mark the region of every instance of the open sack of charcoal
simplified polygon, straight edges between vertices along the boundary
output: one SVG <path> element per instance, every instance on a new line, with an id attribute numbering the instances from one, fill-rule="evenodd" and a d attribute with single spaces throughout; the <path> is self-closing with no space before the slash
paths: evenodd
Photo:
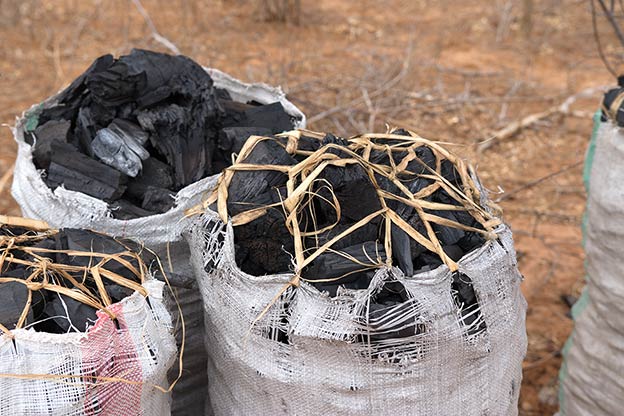
<path id="1" fill-rule="evenodd" d="M 170 397 L 167 373 L 177 357 L 172 321 L 163 301 L 164 283 L 153 278 L 137 244 L 90 231 L 75 229 L 52 230 L 39 221 L 3 217 L 0 227 L 0 371 L 0 415 L 52 415 L 56 416 L 101 415 L 170 415 Z"/>
<path id="2" fill-rule="evenodd" d="M 583 177 L 588 197 L 583 224 L 583 243 L 585 251 L 586 285 L 581 296 L 571 309 L 575 324 L 574 329 L 563 350 L 564 361 L 560 371 L 560 416 L 602 416 L 621 414 L 624 403 L 624 385 L 621 381 L 623 372 L 624 348 L 621 341 L 624 337 L 624 321 L 620 318 L 624 312 L 624 275 L 621 263 L 624 253 L 624 188 L 622 184 L 624 177 L 624 129 L 624 108 L 624 90 L 623 86 L 606 92 L 601 110 L 595 114 L 593 132 L 586 155 Z"/>
<path id="3" fill-rule="evenodd" d="M 110 54 L 100 57 L 66 89 L 26 112 L 18 121 L 14 133 L 19 146 L 12 191 L 25 216 L 44 220 L 54 227 L 90 228 L 116 236 L 138 239 L 158 253 L 172 271 L 171 283 L 179 287 L 177 295 L 187 322 L 187 367 L 173 394 L 173 414 L 198 414 L 204 410 L 203 396 L 193 389 L 203 389 L 207 382 L 205 373 L 206 359 L 203 344 L 203 312 L 188 260 L 188 247 L 181 236 L 185 209 L 198 203 L 203 193 L 214 186 L 216 174 L 231 163 L 233 153 L 238 153 L 249 135 L 276 133 L 305 125 L 305 117 L 285 96 L 281 90 L 262 84 L 245 84 L 215 69 L 205 69 L 185 56 L 175 56 L 134 49 L 129 55 L 113 58 Z M 177 313 L 177 306 L 170 302 L 171 313 Z M 177 336 L 179 345 L 181 334 L 178 330 Z"/>
<path id="4" fill-rule="evenodd" d="M 207 349 L 209 353 L 210 398 L 216 415 L 330 414 L 335 415 L 515 415 L 522 374 L 521 364 L 526 350 L 525 301 L 522 295 L 511 231 L 500 220 L 470 166 L 437 143 L 399 129 L 387 134 L 368 134 L 347 139 L 301 130 L 268 137 L 250 137 L 233 165 L 225 170 L 211 196 L 191 213 L 201 213 L 187 236 L 206 312 Z"/>

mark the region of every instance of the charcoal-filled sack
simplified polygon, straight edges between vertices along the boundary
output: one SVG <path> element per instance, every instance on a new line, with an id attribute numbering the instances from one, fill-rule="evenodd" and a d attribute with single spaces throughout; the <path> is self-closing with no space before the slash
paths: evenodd
<path id="1" fill-rule="evenodd" d="M 205 406 L 206 358 L 203 343 L 202 305 L 190 267 L 188 247 L 181 237 L 181 230 L 185 227 L 184 210 L 198 203 L 203 193 L 214 186 L 216 174 L 231 163 L 232 154 L 238 152 L 249 135 L 274 133 L 305 126 L 305 117 L 285 96 L 281 90 L 262 84 L 245 84 L 215 69 L 205 69 L 188 58 L 134 49 L 130 54 L 116 59 L 109 55 L 102 56 L 64 90 L 26 112 L 14 129 L 18 150 L 12 193 L 25 216 L 44 220 L 56 227 L 90 228 L 116 236 L 137 239 L 158 253 L 172 273 L 171 280 L 186 318 L 186 358 L 184 373 L 173 393 L 173 415 L 202 414 Z M 177 314 L 177 306 L 169 300 L 171 313 Z M 179 345 L 181 341 L 180 325 L 176 325 Z M 170 377 L 178 376 L 175 367 Z"/>
<path id="2" fill-rule="evenodd" d="M 586 157 L 584 172 L 584 180 L 588 198 L 584 220 L 583 239 L 585 251 L 586 285 L 581 296 L 572 309 L 572 314 L 575 323 L 573 331 L 563 350 L 564 361 L 560 373 L 560 416 L 610 416 L 621 415 L 624 404 L 624 321 L 620 318 L 624 312 L 624 270 L 619 262 L 624 254 L 624 193 L 620 189 L 620 183 L 624 175 L 624 133 L 621 126 L 621 107 L 624 100 L 622 88 L 608 92 L 605 96 L 602 113 L 597 113 L 594 118 L 594 129 Z"/>
<path id="3" fill-rule="evenodd" d="M 511 231 L 499 220 L 497 207 L 488 200 L 471 167 L 439 145 L 404 130 L 359 136 L 349 139 L 300 130 L 269 137 L 252 137 L 246 143 L 233 166 L 225 170 L 211 196 L 188 214 L 198 214 L 187 237 L 206 312 L 206 339 L 209 356 L 210 398 L 216 415 L 386 415 L 515 416 L 522 375 L 521 364 L 526 351 L 525 301 L 522 295 Z"/>
<path id="4" fill-rule="evenodd" d="M 18 218 L 4 218 L 0 230 L 0 392 L 0 415 L 60 416 L 97 415 L 119 416 L 170 415 L 170 399 L 167 372 L 178 356 L 171 317 L 164 303 L 165 283 L 153 278 L 139 246 L 130 241 L 117 240 L 102 234 L 76 229 L 49 230 L 46 223 Z"/>

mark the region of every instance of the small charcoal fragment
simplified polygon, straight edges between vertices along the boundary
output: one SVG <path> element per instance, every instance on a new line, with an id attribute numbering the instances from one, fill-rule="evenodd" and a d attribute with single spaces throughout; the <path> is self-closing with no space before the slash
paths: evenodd
<path id="1" fill-rule="evenodd" d="M 232 101 L 232 98 L 228 90 L 215 87 L 215 93 L 217 98 L 221 101 L 221 100 L 226 101 Z"/>

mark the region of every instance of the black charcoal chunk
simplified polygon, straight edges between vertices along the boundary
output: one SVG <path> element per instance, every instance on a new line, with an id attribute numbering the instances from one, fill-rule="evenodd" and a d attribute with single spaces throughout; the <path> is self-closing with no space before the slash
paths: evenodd
<path id="1" fill-rule="evenodd" d="M 240 212 L 245 211 L 255 206 L 266 205 L 268 201 L 273 200 L 275 192 L 271 190 L 273 188 L 285 185 L 288 178 L 286 174 L 276 171 L 262 170 L 260 171 L 242 171 L 233 176 L 229 189 L 228 204 L 228 211 L 231 215 L 235 215 Z M 268 165 L 295 165 L 296 161 L 285 149 L 273 140 L 264 140 L 257 143 L 253 150 L 244 162 L 249 164 Z"/>
<path id="2" fill-rule="evenodd" d="M 52 150 L 52 143 L 55 142 L 66 143 L 68 134 L 71 127 L 71 122 L 67 120 L 50 120 L 36 128 L 34 132 L 36 139 L 33 150 L 33 157 L 39 168 L 47 169 L 49 167 Z"/>
<path id="3" fill-rule="evenodd" d="M 451 293 L 460 314 L 462 322 L 466 329 L 467 335 L 475 335 L 482 332 L 486 329 L 486 324 L 483 318 L 478 300 L 474 288 L 472 281 L 470 277 L 460 272 L 453 273 L 453 280 L 451 286 Z"/>
<path id="4" fill-rule="evenodd" d="M 142 172 L 134 178 L 129 181 L 126 193 L 125 194 L 138 201 L 142 201 L 144 193 L 151 187 L 166 189 L 171 189 L 173 182 L 172 172 L 169 166 L 152 157 L 151 157 L 142 162 L 143 168 Z"/>
<path id="5" fill-rule="evenodd" d="M 58 293 L 53 293 L 47 300 L 43 313 L 48 317 L 60 328 L 60 333 L 73 332 L 82 332 L 86 330 L 87 326 L 91 325 L 97 320 L 96 309 L 72 298 Z"/>
<path id="6" fill-rule="evenodd" d="M 236 263 L 243 272 L 253 275 L 263 275 L 289 272 L 292 268 L 293 256 L 289 253 L 294 253 L 294 244 L 292 238 L 285 226 L 285 220 L 282 212 L 276 209 L 270 209 L 266 215 L 249 223 L 235 228 L 235 251 Z"/>
<path id="7" fill-rule="evenodd" d="M 371 181 L 366 172 L 360 165 L 353 164 L 343 167 L 328 166 L 319 177 L 325 180 L 322 185 L 327 183 L 331 186 L 334 196 L 337 197 L 340 203 L 341 213 L 346 219 L 353 221 L 358 221 L 382 208 L 376 195 L 376 190 L 374 185 Z M 324 216 L 331 222 L 335 222 L 335 210 L 328 206 L 323 212 Z M 327 188 L 323 187 L 318 190 L 320 195 L 328 200 L 333 200 L 332 194 Z"/>
<path id="8" fill-rule="evenodd" d="M 268 136 L 272 134 L 271 129 L 260 127 L 227 127 L 222 129 L 219 133 L 218 148 L 221 150 L 230 154 L 235 153 L 239 153 L 245 143 L 249 137 L 254 135 L 259 136 Z"/>
<path id="9" fill-rule="evenodd" d="M 226 101 L 220 100 L 226 114 L 222 122 L 224 127 L 235 127 L 239 126 L 246 127 L 262 127 L 271 130 L 271 133 L 279 133 L 293 129 L 293 124 L 290 116 L 284 109 L 281 103 L 277 102 L 265 105 L 256 106 L 230 101 Z"/>
<path id="10" fill-rule="evenodd" d="M 96 156 L 103 162 L 128 176 L 133 177 L 137 176 L 142 167 L 141 160 L 149 157 L 149 153 L 132 141 L 127 141 L 115 131 L 108 128 L 105 128 L 98 131 L 91 145 L 95 156 Z M 140 149 L 138 155 L 135 151 Z"/>
<path id="11" fill-rule="evenodd" d="M 376 342 L 385 340 L 409 337 L 417 334 L 419 329 L 417 326 L 411 313 L 414 308 L 414 305 L 403 284 L 397 281 L 390 280 L 385 282 L 381 290 L 372 297 L 368 306 L 368 324 L 371 328 L 371 332 L 370 337 L 365 337 L 364 341 Z M 391 316 L 395 319 L 389 320 L 387 317 Z"/>
<path id="12" fill-rule="evenodd" d="M 262 127 L 270 129 L 275 133 L 291 130 L 293 126 L 290 116 L 286 112 L 281 103 L 276 102 L 270 104 L 254 107 L 245 111 L 245 125 L 247 126 Z"/>
<path id="13" fill-rule="evenodd" d="M 57 98 L 58 102 L 66 104 L 71 103 L 76 100 L 78 96 L 84 92 L 86 88 L 86 82 L 87 78 L 105 70 L 114 62 L 113 55 L 107 54 L 96 59 L 87 70 L 72 82 L 66 89 L 61 92 Z"/>
<path id="14" fill-rule="evenodd" d="M 28 301 L 28 290 L 25 284 L 18 282 L 8 281 L 10 282 L 0 283 L 0 323 L 9 329 L 13 329 L 16 325 Z M 9 277 L 5 273 L 2 277 Z"/>
<path id="15" fill-rule="evenodd" d="M 117 132 L 121 135 L 124 135 L 139 143 L 141 145 L 145 144 L 149 138 L 149 134 L 141 129 L 139 125 L 130 121 L 120 118 L 116 118 L 110 123 L 109 128 Z"/>
<path id="16" fill-rule="evenodd" d="M 102 200 L 113 200 L 122 195 L 125 190 L 125 176 L 116 170 L 92 159 L 78 151 L 70 145 L 53 143 L 52 148 L 51 162 L 45 180 L 49 187 L 54 188 L 63 185 L 66 189 L 81 192 Z"/>
<path id="17" fill-rule="evenodd" d="M 334 279 L 334 282 L 312 282 L 318 289 L 330 291 L 330 295 L 334 296 L 338 286 L 342 286 L 352 289 L 362 289 L 367 288 L 374 274 L 375 269 L 379 268 L 381 264 L 385 262 L 385 253 L 383 245 L 377 242 L 370 241 L 362 244 L 358 244 L 338 250 L 332 250 L 324 252 L 311 262 L 302 272 L 302 277 L 311 280 Z"/>
<path id="18" fill-rule="evenodd" d="M 170 191 L 165 189 L 153 187 L 148 187 L 145 191 L 143 195 L 143 201 L 141 207 L 146 210 L 154 212 L 165 212 L 169 210 L 173 207 L 175 201 L 174 198 L 174 194 Z"/>
<path id="19" fill-rule="evenodd" d="M 74 139 L 72 143 L 87 155 L 94 156 L 93 150 L 91 144 L 95 136 L 97 129 L 96 121 L 93 118 L 91 110 L 87 107 L 83 107 L 79 110 L 76 122 L 76 126 L 74 132 Z"/>
<path id="20" fill-rule="evenodd" d="M 115 254 L 124 252 L 130 249 L 137 252 L 141 249 L 139 245 L 129 240 L 118 240 L 106 235 L 86 230 L 67 228 L 62 230 L 68 250 L 74 251 L 91 252 L 106 254 Z M 115 260 L 111 260 L 106 263 L 106 269 L 130 280 L 137 280 L 137 276 L 128 270 L 126 266 Z M 70 256 L 69 260 L 73 264 L 81 266 L 88 266 L 93 264 L 101 257 Z M 139 266 L 135 258 L 131 260 L 125 258 L 137 271 Z"/>
<path id="21" fill-rule="evenodd" d="M 164 155 L 168 164 L 173 167 L 175 187 L 180 188 L 201 179 L 204 175 L 204 171 L 207 167 L 206 133 L 203 129 L 201 121 L 204 117 L 200 114 L 194 114 L 191 109 L 172 104 L 142 111 L 138 115 L 138 120 L 142 128 L 151 133 L 150 142 L 158 152 Z"/>

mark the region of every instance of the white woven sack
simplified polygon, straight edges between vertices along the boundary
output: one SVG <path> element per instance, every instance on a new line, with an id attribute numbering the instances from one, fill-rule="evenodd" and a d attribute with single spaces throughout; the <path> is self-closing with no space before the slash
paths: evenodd
<path id="1" fill-rule="evenodd" d="M 235 264 L 232 226 L 225 227 L 209 211 L 187 235 L 206 313 L 206 338 L 209 355 L 210 397 L 216 416 L 271 415 L 513 416 L 518 414 L 517 404 L 522 375 L 522 362 L 527 346 L 525 324 L 526 304 L 519 287 L 522 278 L 518 271 L 511 232 L 505 225 L 497 229 L 498 239 L 467 255 L 459 263 L 459 270 L 471 278 L 487 329 L 474 335 L 468 335 L 451 294 L 451 274 L 446 266 L 411 277 L 405 277 L 398 268 L 379 270 L 368 290 L 345 290 L 333 300 L 304 282 L 296 289 L 290 288 L 276 301 L 276 295 L 293 276 L 289 274 L 257 277 L 244 274 Z M 375 289 L 381 287 L 385 279 L 398 279 L 413 298 L 389 312 L 379 321 L 390 320 L 420 327 L 419 334 L 406 338 L 392 339 L 380 345 L 357 340 L 376 330 L 367 321 L 367 303 Z M 276 340 L 279 331 L 289 334 L 287 343 Z M 258 319 L 267 306 L 273 304 L 266 314 Z"/>
<path id="2" fill-rule="evenodd" d="M 96 323 L 85 333 L 51 334 L 36 332 L 31 329 L 18 329 L 11 331 L 12 338 L 7 334 L 0 335 L 0 414 L 18 416 L 79 416 L 83 415 L 114 416 L 165 416 L 170 414 L 170 395 L 153 387 L 168 388 L 167 371 L 173 363 L 177 354 L 171 319 L 163 302 L 163 283 L 155 280 L 148 280 L 143 284 L 149 295 L 148 300 L 137 292 L 108 308 L 117 316 L 117 325 L 105 312 L 99 311 Z"/>
<path id="3" fill-rule="evenodd" d="M 565 362 L 561 371 L 560 416 L 618 416 L 624 413 L 624 314 L 624 269 L 620 263 L 624 254 L 624 131 L 609 121 L 600 123 L 595 135 L 595 153 L 588 160 L 590 170 L 585 237 L 587 284 L 583 294 L 573 309 L 575 324 L 574 330 L 565 348 Z"/>
<path id="4" fill-rule="evenodd" d="M 20 206 L 24 217 L 46 220 L 53 227 L 64 227 L 93 229 L 117 237 L 127 237 L 140 241 L 158 254 L 166 266 L 170 265 L 175 273 L 193 280 L 188 247 L 181 234 L 188 224 L 184 219 L 184 211 L 200 202 L 203 194 L 214 186 L 217 175 L 205 178 L 184 188 L 177 193 L 175 206 L 165 213 L 129 220 L 113 219 L 106 203 L 88 195 L 60 187 L 53 191 L 44 183 L 32 160 L 32 148 L 24 139 L 24 131 L 29 113 L 36 110 L 36 104 L 18 120 L 13 132 L 18 145 L 18 153 L 15 166 L 12 194 Z M 206 363 L 203 336 L 203 318 L 202 303 L 196 287 L 179 288 L 176 293 L 186 320 L 186 351 L 184 376 L 174 389 L 173 414 L 182 416 L 204 414 L 205 386 L 208 382 L 205 371 Z M 245 102 L 253 100 L 265 104 L 279 101 L 287 112 L 295 119 L 295 128 L 305 128 L 306 119 L 304 114 L 288 100 L 281 89 L 258 83 L 250 84 L 244 83 L 216 69 L 205 68 L 213 79 L 215 87 L 225 89 L 229 92 L 233 100 Z M 169 300 L 170 311 L 176 315 L 177 307 Z M 52 104 L 56 101 L 54 95 L 42 104 Z M 178 375 L 175 367 L 171 375 Z M 181 337 L 179 329 L 176 336 Z M 209 408 L 205 413 L 210 414 Z"/>

